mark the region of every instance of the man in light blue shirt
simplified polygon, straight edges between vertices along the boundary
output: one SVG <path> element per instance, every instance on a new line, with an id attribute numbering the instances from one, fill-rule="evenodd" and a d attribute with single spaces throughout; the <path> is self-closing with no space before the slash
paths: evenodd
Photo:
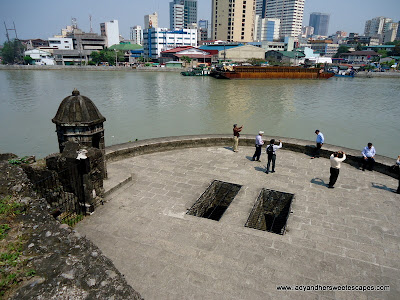
<path id="1" fill-rule="evenodd" d="M 372 143 L 368 143 L 366 147 L 363 149 L 362 154 L 363 156 L 362 171 L 365 171 L 366 167 L 369 171 L 372 171 L 374 166 L 375 161 L 374 158 L 376 151 Z"/>
<path id="2" fill-rule="evenodd" d="M 320 150 L 324 142 L 324 137 L 321 131 L 317 129 L 315 132 L 316 135 L 317 133 L 316 143 L 316 147 L 314 155 L 311 159 L 318 158 L 320 157 Z"/>

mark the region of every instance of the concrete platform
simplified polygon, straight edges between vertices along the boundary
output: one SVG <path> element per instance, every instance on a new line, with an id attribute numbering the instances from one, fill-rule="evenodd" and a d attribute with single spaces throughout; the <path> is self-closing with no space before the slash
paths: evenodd
<path id="1" fill-rule="evenodd" d="M 230 148 L 221 146 L 181 149 L 130 157 L 108 163 L 109 175 L 124 177 L 134 174 L 132 182 L 113 192 L 111 200 L 96 209 L 95 213 L 78 224 L 75 228 L 94 242 L 125 276 L 129 284 L 146 299 L 343 299 L 400 299 L 400 195 L 393 193 L 398 183 L 396 179 L 377 172 L 363 172 L 350 165 L 343 164 L 335 189 L 328 189 L 325 185 L 329 179 L 329 160 L 325 158 L 311 160 L 306 154 L 281 149 L 277 154 L 276 173 L 266 175 L 264 171 L 265 154 L 261 157 L 262 163 L 250 161 L 255 147 L 240 147 L 240 153 L 233 153 Z M 268 188 L 296 194 L 288 221 L 287 230 L 284 236 L 243 227 L 262 188 Z M 242 185 L 241 189 L 219 222 L 188 215 L 186 212 L 214 179 Z M 390 285 L 390 291 L 369 292 L 349 291 L 300 291 L 284 292 L 276 290 L 278 285 Z"/>

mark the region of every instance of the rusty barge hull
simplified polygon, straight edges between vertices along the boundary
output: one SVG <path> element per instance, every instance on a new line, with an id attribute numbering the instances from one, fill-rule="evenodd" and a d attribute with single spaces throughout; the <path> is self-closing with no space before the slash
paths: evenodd
<path id="1" fill-rule="evenodd" d="M 327 79 L 334 76 L 334 73 L 329 73 L 323 72 L 323 70 L 319 68 L 286 67 L 246 67 L 242 66 L 240 67 L 234 67 L 233 71 L 214 71 L 214 74 L 209 74 L 212 76 L 219 79 Z"/>

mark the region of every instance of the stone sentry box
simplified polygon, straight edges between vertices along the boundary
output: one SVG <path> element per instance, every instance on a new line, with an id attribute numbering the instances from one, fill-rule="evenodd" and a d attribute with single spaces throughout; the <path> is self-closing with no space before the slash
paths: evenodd
<path id="1" fill-rule="evenodd" d="M 188 211 L 186 214 L 201 217 L 211 219 L 217 221 L 219 221 L 222 216 L 233 200 L 239 191 L 242 185 L 240 185 L 214 180 L 205 191 Z"/>
<path id="2" fill-rule="evenodd" d="M 271 232 L 283 235 L 285 231 L 288 217 L 291 210 L 291 205 L 295 194 L 293 194 L 267 189 L 262 189 L 257 199 L 250 215 L 245 225 L 245 227 Z"/>

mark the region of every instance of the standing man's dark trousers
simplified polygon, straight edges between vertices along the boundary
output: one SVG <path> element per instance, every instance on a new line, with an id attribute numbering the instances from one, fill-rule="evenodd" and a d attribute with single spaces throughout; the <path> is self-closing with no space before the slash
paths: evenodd
<path id="1" fill-rule="evenodd" d="M 316 143 L 316 147 L 314 157 L 319 158 L 320 156 L 320 150 L 322 146 L 322 144 L 320 143 Z"/>
<path id="2" fill-rule="evenodd" d="M 400 166 L 398 169 L 398 175 L 399 183 L 398 184 L 397 193 L 400 194 Z"/>
<path id="3" fill-rule="evenodd" d="M 253 161 L 255 160 L 259 161 L 260 159 L 262 147 L 261 145 L 256 145 L 256 149 L 252 159 Z"/>
<path id="4" fill-rule="evenodd" d="M 339 173 L 340 169 L 335 168 L 331 167 L 330 170 L 330 176 L 329 187 L 333 187 L 336 182 L 339 175 Z"/>
<path id="5" fill-rule="evenodd" d="M 362 170 L 368 169 L 368 170 L 372 171 L 374 166 L 375 161 L 374 158 L 370 157 L 369 158 L 368 156 L 366 160 L 363 156 L 362 160 L 363 160 L 362 166 Z"/>
<path id="6" fill-rule="evenodd" d="M 275 168 L 276 154 L 268 154 L 268 160 L 266 173 L 269 173 L 271 161 L 272 161 L 272 171 L 271 171 L 272 173 L 275 172 Z"/>

